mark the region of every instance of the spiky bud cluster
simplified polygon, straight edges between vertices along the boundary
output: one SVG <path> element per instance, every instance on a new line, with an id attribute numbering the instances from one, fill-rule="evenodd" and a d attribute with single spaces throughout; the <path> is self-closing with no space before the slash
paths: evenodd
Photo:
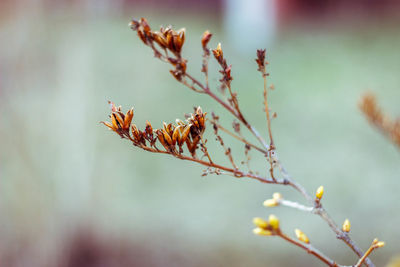
<path id="1" fill-rule="evenodd" d="M 216 49 L 212 50 L 214 56 L 217 61 L 220 65 L 222 69 L 222 70 L 218 71 L 223 75 L 222 79 L 220 79 L 220 82 L 224 83 L 228 83 L 233 80 L 231 73 L 232 65 L 229 65 L 228 67 L 226 60 L 223 55 L 223 51 L 221 45 L 221 43 L 219 43 Z"/>
<path id="2" fill-rule="evenodd" d="M 266 50 L 264 49 L 261 49 L 257 50 L 257 58 L 255 60 L 258 66 L 258 71 L 265 73 L 266 65 L 267 64 L 269 63 L 265 61 L 266 55 Z"/>
<path id="3" fill-rule="evenodd" d="M 118 134 L 123 138 L 127 136 L 129 136 L 129 130 L 133 116 L 133 108 L 131 109 L 125 114 L 121 111 L 121 106 L 117 107 L 113 103 L 109 101 L 108 103 L 110 104 L 112 112 L 110 116 L 111 122 L 100 122 L 102 123 Z"/>
<path id="4" fill-rule="evenodd" d="M 160 58 L 163 56 L 159 50 L 155 46 L 156 43 L 162 50 L 166 51 L 170 51 L 175 57 L 170 57 L 165 54 L 165 60 L 175 67 L 175 69 L 170 71 L 173 76 L 179 81 L 181 81 L 183 76 L 186 72 L 186 66 L 187 60 L 183 59 L 181 55 L 182 48 L 185 41 L 185 29 L 183 28 L 177 31 L 173 30 L 171 26 L 165 27 L 161 27 L 159 31 L 152 31 L 146 19 L 142 18 L 139 20 L 133 20 L 129 23 L 132 30 L 136 31 L 139 37 L 145 45 L 150 46 L 154 51 L 156 57 Z"/>
<path id="5" fill-rule="evenodd" d="M 193 155 L 195 155 L 200 140 L 205 130 L 205 117 L 207 113 L 203 113 L 201 107 L 196 108 L 194 113 L 190 114 L 185 123 L 181 120 L 177 119 L 175 124 L 170 123 L 168 124 L 164 122 L 162 128 L 154 130 L 150 122 L 146 121 L 146 126 L 144 131 L 139 130 L 137 126 L 132 123 L 133 113 L 133 109 L 129 110 L 125 115 L 121 110 L 121 107 L 116 108 L 114 104 L 110 102 L 111 104 L 111 122 L 101 122 L 115 132 L 119 134 L 122 138 L 126 138 L 131 140 L 135 146 L 138 146 L 144 149 L 158 149 L 156 145 L 157 141 L 164 147 L 166 151 L 175 154 L 179 154 L 183 153 L 183 145 L 186 144 L 188 151 Z"/>

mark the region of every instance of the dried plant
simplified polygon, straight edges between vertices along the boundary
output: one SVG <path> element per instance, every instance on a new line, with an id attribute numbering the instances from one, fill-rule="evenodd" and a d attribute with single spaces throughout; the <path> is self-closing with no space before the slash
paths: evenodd
<path id="1" fill-rule="evenodd" d="M 206 118 L 207 113 L 202 111 L 200 107 L 195 108 L 193 113 L 187 116 L 185 121 L 177 119 L 175 123 L 163 123 L 162 127 L 154 130 L 151 123 L 147 121 L 145 129 L 141 130 L 132 122 L 133 114 L 133 108 L 125 114 L 111 102 L 111 122 L 101 122 L 118 134 L 121 138 L 130 140 L 134 146 L 150 152 L 170 155 L 179 159 L 190 161 L 206 166 L 203 175 L 214 174 L 227 174 L 239 178 L 250 178 L 266 184 L 277 184 L 291 187 L 300 193 L 305 199 L 306 205 L 283 198 L 280 193 L 274 193 L 271 199 L 267 199 L 263 204 L 267 207 L 286 206 L 316 215 L 322 218 L 336 235 L 341 240 L 357 255 L 358 260 L 353 266 L 365 265 L 370 267 L 375 266 L 368 257 L 373 250 L 384 246 L 384 242 L 375 239 L 367 251 L 363 252 L 350 236 L 350 222 L 347 218 L 341 227 L 332 219 L 323 206 L 322 199 L 324 192 L 323 186 L 319 187 L 314 195 L 308 193 L 305 188 L 294 180 L 287 172 L 278 158 L 271 128 L 271 119 L 277 115 L 271 112 L 269 106 L 269 91 L 274 89 L 273 85 L 268 86 L 267 81 L 269 74 L 267 70 L 266 50 L 258 50 L 256 61 L 259 71 L 264 82 L 263 95 L 269 142 L 265 141 L 244 115 L 239 104 L 237 93 L 233 91 L 232 86 L 231 66 L 227 62 L 220 44 L 210 52 L 208 45 L 212 35 L 209 31 L 204 32 L 201 41 L 203 53 L 203 58 L 201 71 L 204 75 L 204 83 L 192 76 L 187 70 L 187 60 L 183 58 L 181 53 L 185 38 L 185 29 L 176 31 L 169 27 L 163 27 L 158 31 L 152 31 L 146 19 L 132 20 L 129 26 L 136 32 L 143 43 L 152 49 L 156 58 L 167 63 L 172 66 L 171 73 L 177 81 L 195 92 L 207 95 L 218 103 L 236 119 L 232 125 L 233 130 L 229 130 L 221 124 L 218 116 L 212 113 L 210 118 Z M 252 219 L 255 225 L 254 234 L 262 236 L 274 236 L 279 237 L 313 255 L 328 266 L 346 266 L 338 263 L 324 254 L 312 245 L 308 237 L 300 229 L 295 229 L 295 237 L 290 236 L 282 229 L 279 219 L 274 215 L 270 215 L 268 219 L 258 218 Z M 248 167 L 250 150 L 255 150 L 265 157 L 268 168 L 267 176 L 263 176 L 252 170 L 243 170 L 236 164 L 230 148 L 224 141 L 220 133 L 226 134 L 234 138 L 245 146 L 245 163 Z M 207 140 L 203 137 L 207 121 L 211 124 L 215 135 L 229 161 L 231 166 L 222 165 L 213 161 L 207 147 Z M 209 88 L 208 64 L 211 52 L 220 67 L 220 94 Z M 257 139 L 258 144 L 254 144 L 244 137 L 241 132 L 242 125 Z M 366 107 L 370 114 L 374 121 L 382 121 L 380 113 L 373 108 Z M 375 106 L 367 103 L 362 106 Z"/>
<path id="2" fill-rule="evenodd" d="M 380 108 L 377 103 L 375 95 L 370 93 L 366 93 L 362 98 L 359 105 L 360 108 L 370 123 L 376 127 L 385 135 L 395 144 L 400 148 L 400 117 L 393 119 Z"/>

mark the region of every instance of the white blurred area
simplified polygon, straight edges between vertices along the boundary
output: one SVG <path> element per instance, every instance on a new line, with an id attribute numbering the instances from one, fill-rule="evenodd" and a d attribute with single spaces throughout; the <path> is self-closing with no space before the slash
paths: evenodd
<path id="1" fill-rule="evenodd" d="M 277 5 L 276 0 L 224 0 L 224 31 L 227 36 L 227 39 L 230 45 L 234 48 L 236 52 L 245 54 L 246 55 L 253 55 L 255 50 L 266 48 L 271 46 L 275 38 L 277 29 L 277 20 L 278 16 L 277 11 Z"/>

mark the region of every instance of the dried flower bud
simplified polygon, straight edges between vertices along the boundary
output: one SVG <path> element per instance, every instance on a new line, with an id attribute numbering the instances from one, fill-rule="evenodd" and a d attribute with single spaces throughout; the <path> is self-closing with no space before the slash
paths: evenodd
<path id="1" fill-rule="evenodd" d="M 309 239 L 308 238 L 301 230 L 297 229 L 295 229 L 295 233 L 297 238 L 301 241 L 308 244 L 309 243 Z"/>
<path id="2" fill-rule="evenodd" d="M 132 20 L 129 24 L 130 28 L 135 31 L 137 30 L 140 25 L 139 22 L 133 19 Z"/>
<path id="3" fill-rule="evenodd" d="M 384 246 L 385 244 L 385 242 L 384 241 L 380 241 L 378 242 L 374 245 L 378 248 L 380 248 Z"/>
<path id="4" fill-rule="evenodd" d="M 171 137 L 165 129 L 163 129 L 162 132 L 163 132 L 164 140 L 170 145 L 172 145 L 172 139 Z"/>
<path id="5" fill-rule="evenodd" d="M 173 32 L 172 36 L 173 44 L 172 42 L 173 47 L 174 48 L 170 50 L 173 52 L 177 52 L 176 53 L 180 54 L 181 50 L 185 40 L 185 29 L 183 28 L 177 32 Z"/>
<path id="6" fill-rule="evenodd" d="M 178 71 L 174 70 L 170 70 L 170 72 L 174 77 L 176 80 L 180 82 L 181 80 L 182 82 L 182 73 Z"/>
<path id="7" fill-rule="evenodd" d="M 127 113 L 124 120 L 123 129 L 125 129 L 125 130 L 130 128 L 130 126 L 133 116 L 133 108 L 131 108 Z"/>
<path id="8" fill-rule="evenodd" d="M 168 146 L 167 142 L 164 137 L 164 133 L 163 130 L 158 130 L 160 129 L 156 130 L 156 133 L 159 141 L 163 146 L 166 150 L 169 150 L 169 144 Z"/>
<path id="9" fill-rule="evenodd" d="M 265 220 L 259 217 L 255 217 L 254 219 L 253 217 L 253 221 L 254 225 L 258 227 L 259 228 L 263 229 L 267 229 L 269 225 L 269 223 Z"/>
<path id="10" fill-rule="evenodd" d="M 272 232 L 271 231 L 260 228 L 255 228 L 254 230 L 253 228 L 253 233 L 257 235 L 264 236 L 271 236 L 272 234 Z"/>
<path id="11" fill-rule="evenodd" d="M 261 71 L 264 71 L 265 69 L 265 60 L 266 50 L 264 49 L 260 49 L 258 50 L 257 51 L 257 56 L 256 61 L 258 65 L 259 69 L 257 70 Z"/>
<path id="12" fill-rule="evenodd" d="M 117 113 L 113 113 L 112 115 L 113 123 L 115 123 L 119 129 L 122 129 L 123 127 L 123 118 L 121 118 L 121 116 Z"/>
<path id="13" fill-rule="evenodd" d="M 212 36 L 212 35 L 208 30 L 203 33 L 201 41 L 203 49 L 206 50 L 207 50 L 207 47 L 208 43 L 210 40 Z"/>
<path id="14" fill-rule="evenodd" d="M 153 129 L 151 123 L 148 121 L 146 121 L 146 129 L 145 130 L 147 134 L 152 134 L 153 133 Z"/>
<path id="15" fill-rule="evenodd" d="M 319 201 L 321 199 L 324 193 L 324 188 L 325 187 L 321 186 L 317 189 L 316 193 L 316 197 Z"/>
<path id="16" fill-rule="evenodd" d="M 172 141 L 174 146 L 178 140 L 178 145 L 179 143 L 180 138 L 181 140 L 180 129 L 182 126 L 180 125 L 178 126 L 174 129 L 172 136 Z"/>
<path id="17" fill-rule="evenodd" d="M 153 37 L 156 43 L 158 43 L 163 49 L 167 48 L 168 44 L 166 39 L 164 35 L 162 33 L 158 32 L 154 32 L 153 35 Z"/>
<path id="18" fill-rule="evenodd" d="M 189 125 L 186 125 L 182 133 L 182 135 L 180 145 L 184 143 L 187 139 L 190 132 L 190 131 L 192 124 L 187 124 Z"/>
<path id="19" fill-rule="evenodd" d="M 279 202 L 275 199 L 268 199 L 263 202 L 263 206 L 268 207 L 275 207 L 279 205 Z"/>
<path id="20" fill-rule="evenodd" d="M 277 230 L 279 229 L 279 223 L 280 223 L 278 218 L 274 215 L 272 213 L 269 217 L 269 223 L 272 228 L 272 229 Z"/>
<path id="21" fill-rule="evenodd" d="M 216 49 L 212 50 L 213 53 L 215 58 L 218 60 L 216 61 L 221 61 L 223 58 L 223 52 L 221 47 L 221 43 L 219 43 Z"/>
<path id="22" fill-rule="evenodd" d="M 182 120 L 178 119 L 175 120 L 175 121 L 177 125 L 184 126 L 185 126 L 185 124 Z"/>
<path id="23" fill-rule="evenodd" d="M 342 231 L 347 232 L 349 232 L 351 227 L 350 221 L 347 219 L 346 219 L 343 224 L 342 227 Z"/>
<path id="24" fill-rule="evenodd" d="M 141 26 L 143 27 L 143 31 L 147 34 L 149 34 L 151 31 L 151 29 L 146 19 L 145 18 L 141 18 L 140 21 Z"/>

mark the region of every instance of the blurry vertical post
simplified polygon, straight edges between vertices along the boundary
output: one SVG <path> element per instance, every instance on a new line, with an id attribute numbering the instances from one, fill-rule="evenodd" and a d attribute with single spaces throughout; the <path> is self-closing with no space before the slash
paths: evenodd
<path id="1" fill-rule="evenodd" d="M 277 5 L 276 0 L 224 0 L 224 29 L 227 34 L 227 39 L 230 43 L 237 51 L 241 51 L 245 53 L 251 53 L 255 50 L 261 47 L 269 47 L 274 40 L 277 26 Z"/>

